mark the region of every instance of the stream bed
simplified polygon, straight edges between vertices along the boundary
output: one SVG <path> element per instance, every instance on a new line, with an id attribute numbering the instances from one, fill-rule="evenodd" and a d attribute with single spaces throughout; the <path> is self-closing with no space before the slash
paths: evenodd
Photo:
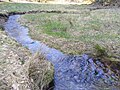
<path id="1" fill-rule="evenodd" d="M 87 55 L 86 54 L 80 55 L 67 55 L 53 48 L 51 48 L 47 46 L 43 43 L 39 41 L 34 40 L 29 37 L 29 29 L 23 26 L 18 22 L 17 21 L 20 17 L 20 15 L 11 15 L 13 16 L 9 16 L 9 18 L 7 22 L 6 22 L 4 26 L 5 30 L 9 36 L 15 40 L 23 46 L 28 48 L 32 54 L 33 53 L 39 52 L 43 54 L 46 59 L 47 60 L 53 64 L 54 68 L 54 83 L 55 87 L 54 90 L 120 90 L 120 81 L 118 75 L 110 69 L 105 67 L 105 65 L 98 60 L 97 59 L 95 60 L 91 58 Z"/>

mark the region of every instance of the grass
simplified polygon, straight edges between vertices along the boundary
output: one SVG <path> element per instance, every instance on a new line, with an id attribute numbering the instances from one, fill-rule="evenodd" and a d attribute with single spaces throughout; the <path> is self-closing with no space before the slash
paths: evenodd
<path id="1" fill-rule="evenodd" d="M 46 61 L 44 57 L 38 53 L 37 53 L 32 56 L 28 50 L 20 45 L 15 41 L 10 38 L 10 37 L 6 35 L 5 31 L 3 31 L 0 27 L 0 90 L 10 90 L 12 88 L 16 89 L 14 88 L 18 87 L 16 88 L 23 90 L 29 90 L 27 89 L 34 90 L 43 90 L 43 87 L 47 87 L 50 81 L 51 82 L 53 78 L 53 66 L 49 63 L 51 62 Z M 19 87 L 16 86 L 16 87 L 13 87 L 13 85 L 19 85 Z"/>
<path id="2" fill-rule="evenodd" d="M 45 13 L 31 14 L 27 14 L 23 15 L 19 21 L 22 24 L 30 29 L 30 36 L 34 39 L 41 41 L 48 45 L 48 46 L 53 47 L 60 50 L 65 53 L 76 54 L 86 53 L 90 53 L 90 51 L 94 50 L 95 45 L 104 46 L 107 50 L 107 52 L 114 56 L 119 57 L 119 55 L 118 55 L 120 51 L 119 48 L 120 44 L 120 23 L 120 10 L 118 9 L 100 9 L 91 11 L 88 9 L 89 7 L 85 5 L 79 6 L 81 5 L 56 5 L 46 4 L 48 5 L 42 4 L 33 4 L 13 3 L 0 3 L 0 9 L 1 13 L 12 12 L 25 12 L 35 10 L 55 10 L 66 11 L 69 13 Z M 71 12 L 77 12 L 76 14 L 72 14 Z M 114 46 L 114 50 L 113 48 Z"/>
<path id="3" fill-rule="evenodd" d="M 53 79 L 53 75 L 54 71 L 53 73 L 53 67 L 50 62 L 46 61 L 42 54 L 38 53 L 33 54 L 35 55 L 30 59 L 29 66 L 29 70 L 28 68 L 29 72 L 29 76 L 32 80 L 33 79 L 34 84 L 33 87 L 35 85 L 37 89 L 35 90 L 43 90 L 43 88 L 47 88 L 49 84 Z"/>
<path id="4" fill-rule="evenodd" d="M 118 49 L 120 41 L 120 34 L 119 36 L 120 28 L 119 20 L 120 22 L 120 16 L 119 9 L 103 9 L 94 11 L 90 11 L 86 10 L 85 9 L 81 9 L 81 12 L 83 12 L 83 10 L 85 10 L 84 13 L 78 14 L 60 14 L 50 13 L 33 14 L 27 15 L 27 14 L 22 16 L 21 20 L 24 20 L 19 22 L 26 26 L 30 29 L 30 34 L 33 39 L 39 40 L 45 43 L 50 46 L 60 50 L 64 52 L 65 53 L 78 54 L 86 52 L 87 53 L 93 50 L 95 45 L 97 45 L 104 46 L 108 51 L 108 52 L 116 54 L 114 52 L 115 50 L 118 54 L 119 53 L 119 49 Z M 114 50 L 112 49 L 113 45 L 115 47 Z"/>
<path id="5" fill-rule="evenodd" d="M 93 47 L 95 48 L 97 55 L 101 56 L 106 55 L 107 55 L 106 52 L 106 48 L 103 47 L 98 45 L 98 44 Z"/>
<path id="6" fill-rule="evenodd" d="M 48 5 L 44 4 L 36 4 L 28 3 L 30 4 L 26 3 L 14 3 L 0 2 L 0 13 L 13 12 L 26 12 L 30 11 L 45 10 L 49 10 L 47 11 L 51 10 L 49 11 L 54 10 L 58 11 L 56 10 L 65 11 L 65 10 L 72 11 L 77 10 L 79 8 L 84 8 L 84 5 L 83 6 L 83 7 L 82 7 L 78 5 L 77 4 L 75 8 L 74 5 L 63 5 L 57 4 L 59 5 L 47 4 Z M 71 9 L 68 8 L 71 7 Z"/>
<path id="7" fill-rule="evenodd" d="M 118 9 L 101 9 L 93 11 L 88 10 L 87 6 L 71 5 L 55 5 L 31 4 L 11 3 L 0 3 L 0 13 L 13 12 L 26 12 L 30 10 L 58 10 L 71 12 L 72 11 L 78 12 L 81 14 L 74 14 L 70 13 L 66 14 L 58 13 L 48 13 L 30 14 L 26 14 L 22 16 L 19 20 L 20 23 L 25 26 L 29 28 L 29 33 L 32 38 L 43 42 L 49 46 L 60 50 L 65 53 L 73 54 L 90 53 L 94 54 L 94 49 L 96 50 L 95 54 L 100 55 L 109 55 L 112 60 L 119 60 L 120 46 L 120 10 Z M 29 87 L 28 83 L 32 85 L 34 87 L 33 84 L 37 88 L 43 88 L 42 86 L 49 83 L 52 80 L 53 76 L 53 69 L 50 68 L 50 64 L 43 59 L 45 58 L 35 55 L 35 58 L 33 57 L 30 62 L 28 60 L 31 56 L 26 49 L 20 46 L 14 41 L 8 37 L 2 29 L 4 27 L 0 26 L 0 67 L 3 71 L 1 75 L 0 84 L 0 89 L 2 85 L 6 85 L 7 89 L 9 85 L 10 84 L 15 84 L 12 82 L 14 79 L 15 83 L 23 82 L 23 78 L 24 76 L 25 83 L 20 84 L 20 87 L 24 88 Z M 16 75 L 20 76 L 19 80 L 13 77 L 14 75 L 10 76 L 13 72 L 14 70 Z M 28 77 L 32 78 L 32 84 L 29 82 Z M 4 76 L 8 74 L 7 78 Z M 23 65 L 27 65 L 24 68 Z M 2 81 L 5 84 L 1 84 Z M 25 64 L 27 63 L 27 60 L 29 64 Z M 9 82 L 7 83 L 4 82 Z"/>
<path id="8" fill-rule="evenodd" d="M 3 90 L 10 90 L 10 87 L 11 89 L 13 84 L 18 84 L 19 82 L 19 88 L 21 88 L 23 90 L 28 89 L 29 85 L 28 84 L 28 80 L 26 76 L 28 75 L 25 76 L 25 72 L 23 72 L 27 70 L 21 70 L 23 69 L 23 65 L 21 65 L 21 60 L 25 61 L 26 60 L 30 57 L 30 54 L 27 49 L 24 48 L 18 45 L 14 40 L 10 39 L 2 29 L 0 29 L 0 89 Z M 13 75 L 14 72 L 17 76 L 18 75 L 16 79 L 15 75 Z M 24 84 L 20 84 L 21 80 Z M 24 76 L 24 80 L 23 78 Z M 18 79 L 19 77 L 19 81 Z"/>
<path id="9" fill-rule="evenodd" d="M 55 21 L 51 22 L 51 21 L 44 24 L 46 25 L 43 25 L 43 29 L 44 29 L 43 33 L 45 33 L 49 35 L 55 36 L 56 37 L 65 38 L 69 38 L 69 33 L 68 35 L 66 28 L 67 30 L 67 26 L 66 26 L 63 24 L 59 22 L 53 22 Z"/>
<path id="10" fill-rule="evenodd" d="M 3 18 L 0 18 L 0 90 L 10 90 L 10 88 L 16 89 L 14 88 L 16 88 L 24 90 L 30 89 L 35 90 L 36 87 L 36 90 L 42 90 L 43 86 L 46 87 L 53 78 L 53 68 L 49 68 L 51 67 L 51 64 L 44 59 L 43 61 L 42 55 L 34 58 L 34 56 L 32 57 L 32 56 L 28 50 L 20 45 L 15 41 L 8 37 L 4 30 L 3 25 L 5 23 L 4 21 L 4 17 L 0 16 Z M 7 12 L 26 12 L 30 10 L 37 10 L 39 9 L 35 9 L 40 6 L 34 6 L 34 4 L 29 4 L 5 3 L 1 3 L 0 1 L 0 13 L 3 14 Z M 33 72 L 29 71 L 31 70 L 35 70 Z M 16 86 L 20 85 L 19 86 L 19 87 Z M 30 59 L 31 56 L 32 58 Z M 37 80 L 36 82 L 34 81 Z M 42 58 L 39 58 L 40 57 Z"/>

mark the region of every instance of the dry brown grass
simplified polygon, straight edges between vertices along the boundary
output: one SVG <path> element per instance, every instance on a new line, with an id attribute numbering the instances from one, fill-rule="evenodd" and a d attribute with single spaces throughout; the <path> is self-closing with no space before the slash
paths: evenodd
<path id="1" fill-rule="evenodd" d="M 23 70 L 24 67 L 23 62 L 27 61 L 28 60 L 29 60 L 30 53 L 24 48 L 23 48 L 14 41 L 12 40 L 7 36 L 6 36 L 5 32 L 0 30 L 0 40 L 1 38 L 0 43 L 0 90 L 30 90 L 30 83 L 28 78 L 26 74 L 25 75 L 26 70 L 27 69 Z"/>
<path id="2" fill-rule="evenodd" d="M 53 67 L 50 62 L 46 61 L 44 57 L 42 57 L 44 56 L 38 53 L 33 54 L 35 55 L 30 59 L 29 66 L 29 70 L 28 68 L 29 72 L 29 76 L 31 81 L 33 81 L 35 88 L 34 90 L 43 90 L 48 87 L 49 83 L 52 81 L 53 77 Z"/>
<path id="3" fill-rule="evenodd" d="M 51 83 L 51 81 L 53 77 L 53 68 L 50 68 L 51 64 L 37 54 L 36 54 L 32 56 L 27 49 L 24 48 L 18 44 L 13 40 L 8 37 L 4 31 L 0 29 L 0 90 L 43 90 L 43 86 L 47 86 L 50 81 Z"/>

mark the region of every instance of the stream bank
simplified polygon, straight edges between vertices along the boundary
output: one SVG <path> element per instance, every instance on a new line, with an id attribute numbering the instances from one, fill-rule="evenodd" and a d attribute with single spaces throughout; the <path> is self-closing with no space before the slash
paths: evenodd
<path id="1" fill-rule="evenodd" d="M 8 36 L 7 35 L 4 30 L 5 29 L 3 25 L 5 25 L 5 21 L 7 21 L 9 16 L 3 14 L 3 15 L 0 16 L 0 23 L 2 28 L 0 28 L 0 78 L 0 90 L 17 90 L 15 89 L 22 90 L 37 90 L 41 89 L 42 90 L 46 90 L 50 89 L 51 90 L 53 87 L 52 83 L 50 83 L 53 78 L 53 68 L 49 62 L 45 60 L 43 59 L 45 58 L 38 56 L 40 55 L 31 55 L 29 51 L 25 48 L 23 47 L 14 40 L 12 39 Z M 43 81 L 39 80 L 37 79 L 43 79 Z M 38 83 L 38 87 L 37 85 Z"/>
<path id="2" fill-rule="evenodd" d="M 28 35 L 28 29 L 20 25 L 17 21 L 17 19 L 21 16 L 17 15 L 14 15 L 16 16 L 10 16 L 5 26 L 5 29 L 9 36 L 10 36 L 16 40 L 16 41 L 29 49 L 32 53 L 39 52 L 43 54 L 45 58 L 53 64 L 55 71 L 54 75 L 55 85 L 55 90 L 85 90 L 83 89 L 88 90 L 97 90 L 109 88 L 108 90 L 119 90 L 120 85 L 119 78 L 115 73 L 108 68 L 106 68 L 104 64 L 102 64 L 99 60 L 95 60 L 89 57 L 88 56 L 88 55 L 77 56 L 73 55 L 66 55 L 59 51 L 55 49 L 47 47 L 47 46 L 42 43 L 31 39 Z"/>

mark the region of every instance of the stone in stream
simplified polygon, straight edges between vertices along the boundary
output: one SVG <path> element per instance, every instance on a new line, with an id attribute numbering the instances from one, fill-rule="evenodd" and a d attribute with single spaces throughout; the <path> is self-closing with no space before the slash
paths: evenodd
<path id="1" fill-rule="evenodd" d="M 55 90 L 120 90 L 120 84 L 119 77 L 113 72 L 109 69 L 105 67 L 105 65 L 101 63 L 102 62 L 96 60 L 96 61 L 84 54 L 85 55 L 79 56 L 69 55 L 65 57 L 65 58 L 60 61 L 54 66 L 55 68 L 54 81 L 55 79 Z"/>
<path id="2" fill-rule="evenodd" d="M 18 42 L 24 46 L 26 46 L 32 53 L 39 52 L 43 54 L 46 59 L 47 60 L 53 64 L 54 68 L 54 78 L 55 86 L 54 90 L 120 90 L 120 85 L 119 76 L 116 75 L 118 74 L 114 72 L 109 68 L 108 68 L 102 63 L 98 60 L 93 60 L 93 59 L 88 57 L 88 55 L 77 56 L 73 55 L 66 55 L 61 52 L 60 51 L 53 48 L 50 48 L 44 44 L 38 41 L 32 40 L 28 35 L 28 29 L 20 25 L 17 21 L 17 18 L 18 20 L 20 16 L 18 15 L 13 15 L 15 16 L 10 16 L 7 22 L 6 21 L 5 29 L 9 36 L 10 36 L 16 40 Z M 119 71 L 118 72 L 119 74 Z"/>

